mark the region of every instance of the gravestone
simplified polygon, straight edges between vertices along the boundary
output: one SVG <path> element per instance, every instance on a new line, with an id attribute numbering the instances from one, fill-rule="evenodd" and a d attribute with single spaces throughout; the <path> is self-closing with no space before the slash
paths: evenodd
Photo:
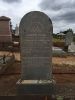
<path id="1" fill-rule="evenodd" d="M 27 13 L 22 19 L 20 23 L 19 30 L 20 35 L 21 55 L 21 63 L 22 69 L 21 80 L 17 82 L 18 86 L 18 92 L 21 94 L 52 94 L 53 92 L 54 85 L 53 81 L 54 82 L 52 78 L 52 37 L 53 29 L 52 22 L 49 17 L 42 12 L 37 11 L 34 11 Z"/>
<path id="2" fill-rule="evenodd" d="M 66 34 L 65 39 L 65 45 L 71 45 L 71 44 L 73 41 L 73 32 L 72 31 L 68 31 Z"/>
<path id="3" fill-rule="evenodd" d="M 65 46 L 64 50 L 68 52 L 68 46 L 71 45 L 72 41 L 73 43 L 73 32 L 69 30 L 66 34 L 65 37 Z"/>
<path id="4" fill-rule="evenodd" d="M 75 53 L 75 43 L 73 41 L 70 46 L 69 44 L 68 51 L 69 52 Z"/>

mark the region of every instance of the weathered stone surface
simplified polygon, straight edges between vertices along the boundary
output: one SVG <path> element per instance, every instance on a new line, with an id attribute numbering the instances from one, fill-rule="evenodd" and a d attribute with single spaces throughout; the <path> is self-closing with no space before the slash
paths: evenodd
<path id="1" fill-rule="evenodd" d="M 20 79 L 18 82 L 19 85 L 17 86 L 19 87 L 18 90 L 18 94 L 20 95 L 24 95 L 28 94 L 26 95 L 30 94 L 34 94 L 37 95 L 35 94 L 41 95 L 39 94 L 44 95 L 50 95 L 55 94 L 55 89 L 53 84 L 53 80 L 49 81 L 51 80 L 25 80 L 20 83 Z"/>
<path id="2" fill-rule="evenodd" d="M 75 53 L 75 43 L 73 42 L 72 41 L 70 46 L 69 44 L 68 51 L 68 52 Z"/>
<path id="3" fill-rule="evenodd" d="M 65 45 L 67 45 L 68 46 L 69 44 L 70 46 L 73 41 L 73 32 L 70 31 L 66 33 L 65 40 Z"/>
<path id="4" fill-rule="evenodd" d="M 22 79 L 34 80 L 45 79 L 43 80 L 52 79 L 52 38 L 53 28 L 52 23 L 49 17 L 43 13 L 38 11 L 34 11 L 32 12 L 31 12 L 25 15 L 22 19 L 20 23 L 20 33 L 21 49 L 21 56 L 22 72 Z"/>

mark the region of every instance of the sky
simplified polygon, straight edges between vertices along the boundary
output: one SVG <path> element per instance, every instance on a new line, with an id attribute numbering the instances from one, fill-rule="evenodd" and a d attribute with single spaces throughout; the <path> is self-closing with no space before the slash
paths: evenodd
<path id="1" fill-rule="evenodd" d="M 20 22 L 22 17 L 27 13 L 31 11 L 41 11 L 48 15 L 52 21 L 53 25 L 53 31 L 54 33 L 58 33 L 58 32 L 66 30 L 70 28 L 72 28 L 75 33 L 75 0 L 0 0 L 0 16 L 6 16 L 11 18 L 11 20 L 13 27 L 16 27 L 16 23 L 17 24 L 19 25 Z"/>

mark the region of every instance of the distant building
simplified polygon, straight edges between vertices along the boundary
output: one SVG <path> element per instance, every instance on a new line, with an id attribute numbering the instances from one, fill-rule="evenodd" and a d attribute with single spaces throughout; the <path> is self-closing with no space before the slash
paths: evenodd
<path id="1" fill-rule="evenodd" d="M 60 32 L 61 33 L 56 34 L 60 36 L 65 36 L 65 34 Z"/>
<path id="2" fill-rule="evenodd" d="M 1 16 L 0 19 L 0 46 L 9 46 L 10 43 L 12 43 L 12 26 L 10 21 L 11 19 L 5 16 Z"/>
<path id="3" fill-rule="evenodd" d="M 64 39 L 65 38 L 65 34 L 61 32 L 56 35 L 61 39 Z"/>

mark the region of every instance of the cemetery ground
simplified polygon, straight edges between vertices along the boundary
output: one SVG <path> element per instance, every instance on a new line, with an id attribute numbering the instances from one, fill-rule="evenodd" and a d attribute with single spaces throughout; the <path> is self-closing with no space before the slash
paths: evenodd
<path id="1" fill-rule="evenodd" d="M 55 79 L 56 83 L 60 85 L 71 84 L 75 84 L 75 56 L 68 56 L 66 57 L 54 57 L 52 58 L 53 66 L 53 78 Z M 9 67 L 6 69 L 4 73 L 0 75 L 0 96 L 15 96 L 17 92 L 16 89 L 16 82 L 20 79 L 21 75 L 21 66 L 20 57 L 20 53 L 18 52 L 14 52 L 15 58 L 16 59 L 15 63 L 14 63 Z M 4 51 L 1 52 L 0 50 L 0 55 L 4 54 L 8 54 L 8 52 Z"/>

